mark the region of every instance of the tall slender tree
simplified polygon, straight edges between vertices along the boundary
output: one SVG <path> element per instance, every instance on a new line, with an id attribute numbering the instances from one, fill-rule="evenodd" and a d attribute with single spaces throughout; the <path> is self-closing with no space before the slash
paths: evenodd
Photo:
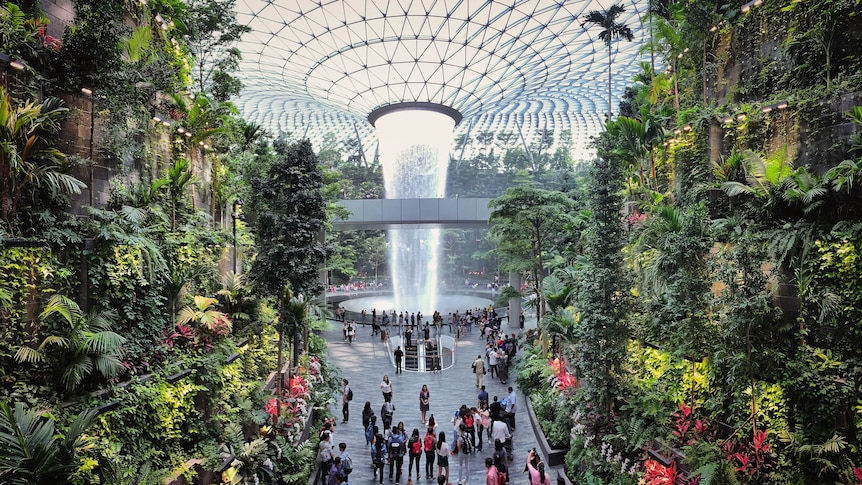
<path id="1" fill-rule="evenodd" d="M 595 10 L 591 11 L 583 17 L 582 27 L 587 27 L 588 24 L 599 26 L 602 30 L 599 33 L 598 38 L 607 46 L 608 56 L 608 118 L 610 119 L 612 112 L 612 55 L 611 46 L 613 41 L 621 38 L 631 42 L 634 38 L 632 30 L 625 24 L 618 23 L 617 19 L 620 14 L 625 12 L 625 8 L 619 4 L 615 4 L 604 11 Z"/>

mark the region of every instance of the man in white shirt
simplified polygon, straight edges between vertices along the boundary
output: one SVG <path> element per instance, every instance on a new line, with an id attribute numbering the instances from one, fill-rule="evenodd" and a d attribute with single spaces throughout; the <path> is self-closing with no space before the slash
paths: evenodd
<path id="1" fill-rule="evenodd" d="M 497 370 L 497 353 L 492 347 L 488 353 L 489 365 L 492 380 L 494 378 Z"/>
<path id="2" fill-rule="evenodd" d="M 510 428 L 513 430 L 516 428 L 515 423 L 515 414 L 517 411 L 517 398 L 516 394 L 511 386 L 508 388 L 509 394 L 506 399 L 506 419 L 508 420 Z"/>
<path id="3" fill-rule="evenodd" d="M 504 444 L 511 438 L 511 434 L 508 427 L 506 421 L 498 420 L 493 422 L 491 433 L 491 442 L 495 442 L 497 440 Z"/>

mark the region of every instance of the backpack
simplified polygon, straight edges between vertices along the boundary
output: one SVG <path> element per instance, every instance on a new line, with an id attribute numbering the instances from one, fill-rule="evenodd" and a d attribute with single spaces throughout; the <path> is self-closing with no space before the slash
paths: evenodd
<path id="1" fill-rule="evenodd" d="M 419 455 L 421 454 L 422 450 L 422 444 L 418 437 L 411 441 L 411 451 L 414 456 Z"/>
<path id="2" fill-rule="evenodd" d="M 342 466 L 343 470 L 350 472 L 353 468 L 352 457 L 348 455 L 345 460 L 342 461 Z"/>
<path id="3" fill-rule="evenodd" d="M 347 401 L 352 401 L 354 396 L 353 397 L 353 393 L 352 388 L 350 388 L 348 387 L 347 397 Z"/>
<path id="4" fill-rule="evenodd" d="M 369 422 L 369 423 L 365 431 L 365 434 L 366 440 L 370 442 L 373 439 L 374 435 L 374 422 Z"/>
<path id="5" fill-rule="evenodd" d="M 471 439 L 469 435 L 466 434 L 460 437 L 460 442 L 458 448 L 460 448 L 460 452 L 464 454 L 468 454 L 472 453 L 473 444 Z"/>
<path id="6" fill-rule="evenodd" d="M 390 455 L 395 458 L 403 456 L 403 451 L 402 446 L 403 442 L 402 437 L 398 434 L 394 434 L 390 441 L 389 447 Z"/>
<path id="7" fill-rule="evenodd" d="M 434 447 L 434 436 L 430 434 L 426 434 L 426 436 L 424 440 L 424 450 L 427 452 L 433 451 Z"/>
<path id="8" fill-rule="evenodd" d="M 474 424 L 474 420 L 472 414 L 467 414 L 464 418 L 464 423 L 467 428 L 473 428 Z"/>
<path id="9" fill-rule="evenodd" d="M 375 443 L 372 447 L 372 462 L 375 464 L 379 464 L 383 463 L 383 447 L 382 443 Z"/>

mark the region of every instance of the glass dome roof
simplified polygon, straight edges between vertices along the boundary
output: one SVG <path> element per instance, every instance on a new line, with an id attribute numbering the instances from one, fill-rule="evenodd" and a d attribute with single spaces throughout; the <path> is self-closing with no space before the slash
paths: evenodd
<path id="1" fill-rule="evenodd" d="M 237 20 L 252 28 L 239 45 L 243 58 L 239 72 L 245 88 L 236 102 L 245 118 L 275 133 L 288 132 L 295 137 L 309 137 L 317 148 L 328 133 L 342 141 L 358 138 L 370 158 L 378 142 L 367 116 L 377 108 L 402 102 L 435 103 L 453 108 L 463 115 L 455 135 L 488 131 L 520 133 L 528 146 L 551 134 L 557 139 L 563 130 L 571 130 L 574 158 L 587 158 L 586 142 L 600 130 L 607 110 L 607 48 L 597 37 L 600 28 L 581 27 L 582 16 L 592 10 L 605 10 L 612 1 L 517 0 L 237 0 Z M 638 52 L 648 33 L 639 21 L 650 0 L 621 3 L 627 9 L 616 21 L 633 29 L 635 42 L 615 41 L 612 45 L 613 107 L 647 55 Z"/>

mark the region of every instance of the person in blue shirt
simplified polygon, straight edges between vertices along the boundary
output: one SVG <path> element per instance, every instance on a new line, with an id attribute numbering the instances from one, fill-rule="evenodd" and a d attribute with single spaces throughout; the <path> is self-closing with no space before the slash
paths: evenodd
<path id="1" fill-rule="evenodd" d="M 508 420 L 510 428 L 513 430 L 515 429 L 515 415 L 517 411 L 517 398 L 516 394 L 511 386 L 508 388 L 509 394 L 506 398 L 506 419 Z"/>

